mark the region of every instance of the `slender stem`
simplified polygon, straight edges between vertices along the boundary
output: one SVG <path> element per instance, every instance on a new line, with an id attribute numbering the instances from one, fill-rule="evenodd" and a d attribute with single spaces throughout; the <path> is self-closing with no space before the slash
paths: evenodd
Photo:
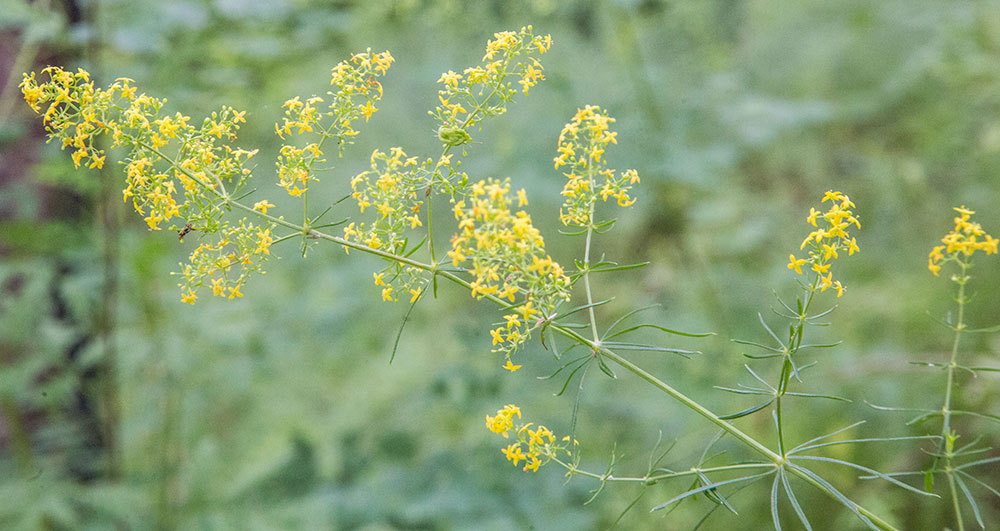
<path id="1" fill-rule="evenodd" d="M 946 473 L 952 502 L 952 506 L 956 516 L 956 523 L 959 531 L 964 531 L 964 522 L 960 508 L 959 502 L 958 491 L 955 482 L 954 474 L 953 474 L 949 463 Z M 948 460 L 950 463 L 951 457 L 949 453 Z"/>
<path id="2" fill-rule="evenodd" d="M 964 531 L 964 522 L 959 503 L 958 493 L 955 483 L 953 467 L 953 459 L 954 455 L 950 439 L 954 438 L 951 425 L 951 407 L 954 385 L 955 370 L 957 366 L 957 358 L 961 336 L 966 326 L 964 322 L 965 296 L 965 285 L 969 278 L 966 273 L 970 265 L 960 259 L 955 261 L 959 264 L 961 270 L 955 280 L 959 287 L 956 300 L 957 306 L 957 320 L 954 326 L 954 335 L 949 363 L 946 368 L 946 385 L 944 403 L 942 409 L 942 426 L 938 450 L 932 465 L 932 472 L 939 469 L 941 459 L 945 460 L 943 469 L 947 479 L 957 526 L 959 531 Z"/>
<path id="3" fill-rule="evenodd" d="M 583 279 L 588 307 L 589 318 L 594 342 L 599 344 L 599 333 L 597 327 L 591 286 L 590 281 L 590 263 L 589 259 L 594 228 L 593 220 L 595 207 L 594 203 L 591 203 L 588 218 L 588 223 L 586 235 L 583 262 L 584 266 Z"/>
<path id="4" fill-rule="evenodd" d="M 959 260 L 958 262 L 962 268 L 957 281 L 959 285 L 957 297 L 957 319 L 949 363 L 946 369 L 947 377 L 944 404 L 942 409 L 943 419 L 939 449 L 944 450 L 946 438 L 951 429 L 951 405 L 957 356 L 961 335 L 964 330 L 965 285 L 967 278 L 966 274 L 967 265 Z"/>
<path id="5" fill-rule="evenodd" d="M 667 473 L 640 477 L 621 477 L 610 474 L 598 474 L 578 469 L 575 465 L 567 463 L 554 456 L 550 458 L 568 470 L 570 474 L 583 476 L 604 481 L 635 482 L 646 483 L 652 481 L 658 481 L 680 477 L 685 477 L 703 473 L 705 474 L 737 470 L 749 469 L 772 468 L 776 466 L 772 463 L 746 463 L 703 468 L 695 467 L 690 469 Z"/>
<path id="6" fill-rule="evenodd" d="M 775 411 L 776 419 L 776 425 L 779 453 L 786 457 L 784 440 L 782 398 L 787 392 L 788 387 L 794 368 L 791 357 L 797 352 L 801 345 L 804 332 L 804 326 L 821 276 L 817 274 L 814 279 L 812 285 L 804 288 L 805 294 L 805 301 L 799 314 L 794 337 L 790 338 L 788 350 L 784 358 L 776 394 L 776 407 Z"/>

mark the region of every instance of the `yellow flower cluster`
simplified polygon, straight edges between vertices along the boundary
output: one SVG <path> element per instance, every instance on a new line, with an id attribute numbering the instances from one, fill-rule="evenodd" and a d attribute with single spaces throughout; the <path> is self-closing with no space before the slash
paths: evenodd
<path id="1" fill-rule="evenodd" d="M 960 215 L 954 218 L 955 228 L 940 240 L 946 245 L 935 246 L 929 254 L 928 263 L 929 270 L 937 277 L 943 263 L 950 261 L 960 262 L 966 264 L 962 257 L 969 257 L 976 251 L 980 250 L 985 251 L 987 255 L 998 253 L 998 239 L 986 233 L 978 223 L 970 221 L 971 217 L 975 212 L 963 206 L 954 208 Z"/>
<path id="2" fill-rule="evenodd" d="M 852 224 L 860 229 L 860 223 L 851 210 L 855 205 L 848 197 L 840 192 L 831 190 L 826 192 L 821 202 L 831 201 L 831 206 L 825 214 L 811 207 L 807 222 L 817 228 L 817 220 L 821 218 L 826 223 L 827 227 L 820 227 L 810 233 L 801 244 L 800 249 L 809 248 L 808 258 L 797 258 L 794 254 L 790 254 L 788 268 L 799 274 L 804 274 L 802 268 L 807 265 L 818 275 L 817 280 L 818 286 L 821 291 L 831 288 L 835 289 L 839 298 L 846 289 L 839 281 L 834 281 L 830 269 L 833 260 L 839 258 L 841 252 L 846 252 L 849 256 L 860 250 L 855 239 L 847 231 Z"/>
<path id="3" fill-rule="evenodd" d="M 406 228 L 414 229 L 422 225 L 419 215 L 423 201 L 418 198 L 426 183 L 415 176 L 413 171 L 417 166 L 417 157 L 407 157 L 405 152 L 399 147 L 392 147 L 389 154 L 376 149 L 370 157 L 371 170 L 359 174 L 351 179 L 352 196 L 357 202 L 362 214 L 369 207 L 379 214 L 367 229 L 364 224 L 352 229 L 353 222 L 346 232 L 354 232 L 358 240 L 374 248 L 386 247 L 395 253 L 403 242 Z"/>
<path id="4" fill-rule="evenodd" d="M 243 220 L 236 228 L 221 219 L 224 203 L 246 183 L 251 171 L 243 166 L 256 152 L 235 148 L 226 143 L 234 140 L 241 123 L 245 122 L 245 112 L 225 107 L 205 118 L 199 128 L 190 124 L 190 118 L 180 113 L 160 117 L 160 111 L 165 102 L 137 92 L 132 80 L 120 78 L 106 89 L 95 88 L 86 71 L 69 72 L 57 67 L 48 67 L 40 73 L 49 79 L 41 82 L 34 73 L 25 75 L 20 87 L 28 104 L 43 117 L 50 139 L 59 139 L 64 147 L 74 147 L 73 160 L 78 167 L 87 159 L 91 168 L 102 168 L 106 154 L 94 145 L 95 137 L 104 134 L 111 135 L 113 147 L 124 146 L 129 152 L 124 161 L 126 168 L 123 201 L 132 201 L 134 209 L 143 217 L 150 230 L 161 230 L 165 223 L 170 230 L 197 231 L 200 237 L 217 235 L 216 244 L 204 243 L 191 254 L 191 263 L 182 267 L 182 301 L 193 304 L 197 298 L 195 291 L 213 275 L 221 272 L 220 277 L 211 279 L 213 294 L 237 297 L 249 274 L 259 270 L 272 240 L 270 227 L 260 229 Z M 172 142 L 177 146 L 172 159 L 165 156 L 163 148 Z M 240 275 L 228 274 L 233 265 L 240 268 Z M 226 191 L 223 182 L 235 183 L 234 189 Z"/>
<path id="5" fill-rule="evenodd" d="M 593 223 L 593 209 L 598 195 L 604 201 L 613 196 L 621 207 L 631 206 L 636 200 L 628 195 L 632 185 L 640 182 L 636 170 L 628 170 L 619 174 L 606 166 L 603 155 L 608 145 L 617 142 L 615 132 L 610 131 L 610 126 L 615 120 L 599 107 L 588 105 L 578 111 L 570 123 L 566 124 L 560 135 L 558 143 L 558 155 L 554 160 L 556 169 L 565 166 L 568 171 L 564 173 L 568 180 L 561 193 L 566 198 L 560 212 L 560 220 L 566 225 L 586 226 Z M 603 183 L 597 183 L 603 177 Z"/>
<path id="6" fill-rule="evenodd" d="M 140 131 L 138 140 L 130 138 L 129 143 L 138 142 L 140 149 L 134 151 L 126 165 L 126 187 L 123 191 L 123 201 L 131 198 L 135 211 L 143 216 L 151 230 L 160 230 L 159 222 L 169 222 L 178 216 L 202 231 L 218 222 L 221 213 L 215 206 L 222 198 L 207 191 L 219 191 L 222 178 L 232 182 L 234 178 L 242 181 L 251 172 L 243 165 L 258 152 L 234 148 L 225 144 L 217 145 L 219 138 L 233 140 L 245 113 L 226 106 L 219 112 L 213 112 L 198 130 L 186 124 L 189 118 L 178 113 L 174 116 L 153 120 L 156 132 Z M 159 148 L 167 144 L 172 138 L 181 144 L 176 167 L 162 171 L 156 168 L 156 162 L 160 162 Z M 145 142 L 142 138 L 148 134 L 150 149 L 143 149 Z M 178 203 L 177 195 L 184 195 Z"/>
<path id="7" fill-rule="evenodd" d="M 284 144 L 276 164 L 280 186 L 293 196 L 299 196 L 308 190 L 309 182 L 317 180 L 313 174 L 314 164 L 324 162 L 322 147 L 328 139 L 335 138 L 341 151 L 358 133 L 352 124 L 363 117 L 367 121 L 378 109 L 373 105 L 382 98 L 383 88 L 377 77 L 384 75 L 394 60 L 389 51 L 374 54 L 370 49 L 366 52 L 353 55 L 350 60 L 341 62 L 332 70 L 331 83 L 337 90 L 327 92 L 329 105 L 323 97 L 313 96 L 303 101 L 297 96 L 284 103 L 285 115 L 281 124 L 275 124 L 275 133 L 284 140 L 287 136 L 313 133 L 319 136 L 320 140 L 300 148 Z"/>
<path id="8" fill-rule="evenodd" d="M 363 117 L 366 122 L 377 109 L 373 104 L 382 98 L 383 88 L 377 77 L 384 75 L 394 61 L 389 51 L 373 54 L 370 48 L 365 52 L 354 54 L 350 60 L 341 62 L 331 70 L 331 83 L 337 90 L 326 92 L 332 102 L 322 111 L 315 105 L 326 102 L 322 97 L 313 96 L 303 102 L 297 97 L 287 100 L 283 106 L 286 110 L 282 125 L 276 124 L 275 131 L 283 140 L 285 135 L 298 134 L 327 129 L 319 123 L 325 117 L 336 117 L 330 128 L 329 136 L 336 137 L 341 147 L 359 133 L 353 127 L 353 122 Z"/>
<path id="9" fill-rule="evenodd" d="M 76 167 L 80 166 L 89 157 L 88 168 L 102 168 L 106 157 L 103 151 L 94 146 L 94 139 L 101 134 L 109 133 L 113 135 L 114 147 L 122 143 L 123 128 L 149 128 L 148 117 L 158 112 L 165 101 L 136 94 L 136 89 L 128 78 L 120 78 L 106 90 L 95 88 L 89 73 L 80 68 L 75 73 L 49 66 L 40 72 L 49 80 L 39 83 L 34 73 L 25 74 L 19 86 L 27 103 L 38 114 L 47 103 L 43 118 L 50 141 L 59 138 L 62 150 L 68 147 L 74 148 L 72 158 Z"/>
<path id="10" fill-rule="evenodd" d="M 408 157 L 400 147 L 392 147 L 389 154 L 375 149 L 370 159 L 371 170 L 359 174 L 351 179 L 352 197 L 356 200 L 361 213 L 370 210 L 374 218 L 369 222 L 351 222 L 344 230 L 344 238 L 378 249 L 383 249 L 396 254 L 406 254 L 407 233 L 423 225 L 419 215 L 423 203 L 422 198 L 427 185 L 426 181 L 418 177 L 417 170 L 426 170 L 431 161 L 426 161 L 422 167 L 417 165 L 417 157 Z M 411 302 L 415 301 L 422 292 L 425 280 L 418 270 L 395 262 L 382 272 L 375 274 L 375 285 L 382 287 L 382 299 L 396 301 L 394 291 L 409 293 Z M 384 272 L 392 271 L 388 285 L 383 279 Z"/>
<path id="11" fill-rule="evenodd" d="M 509 445 L 501 451 L 514 466 L 518 466 L 521 461 L 526 462 L 523 471 L 537 472 L 538 468 L 562 452 L 572 456 L 572 452 L 568 449 L 569 437 L 564 437 L 559 444 L 553 432 L 544 426 L 540 425 L 536 428 L 532 428 L 533 423 L 515 425 L 514 416 L 521 419 L 521 410 L 515 405 L 511 404 L 498 411 L 495 417 L 486 416 L 486 423 L 489 430 L 494 433 L 500 434 L 505 438 L 509 438 L 509 432 L 514 431 L 518 441 Z"/>
<path id="12" fill-rule="evenodd" d="M 276 163 L 278 178 L 278 185 L 283 188 L 292 196 L 298 196 L 307 191 L 311 181 L 319 181 L 312 173 L 312 168 L 317 162 L 321 163 L 325 161 L 322 157 L 323 153 L 317 143 L 311 143 L 301 148 L 286 144 L 280 148 Z"/>
<path id="13" fill-rule="evenodd" d="M 178 284 L 182 292 L 182 301 L 194 305 L 197 298 L 197 290 L 203 286 L 209 286 L 214 296 L 221 296 L 230 299 L 242 297 L 241 287 L 245 284 L 252 273 L 262 270 L 263 263 L 270 254 L 270 246 L 273 242 L 273 224 L 262 227 L 256 227 L 244 218 L 237 227 L 226 227 L 219 231 L 220 239 L 216 244 L 202 243 L 190 253 L 189 262 L 180 264 L 184 281 Z M 235 266 L 239 267 L 238 275 L 231 269 Z"/>
<path id="14" fill-rule="evenodd" d="M 505 323 L 490 331 L 496 351 L 505 353 L 507 369 L 513 371 L 521 366 L 512 364 L 511 354 L 530 337 L 530 331 L 540 324 L 537 320 L 549 317 L 558 304 L 569 298 L 568 288 L 570 283 L 561 266 L 545 253 L 543 238 L 527 213 L 522 210 L 512 214 L 511 209 L 514 199 L 510 195 L 509 181 L 490 180 L 473 183 L 466 198 L 455 202 L 453 210 L 460 231 L 452 237 L 452 248 L 448 254 L 456 268 L 471 258 L 474 280 L 471 284 L 471 295 L 478 298 L 487 295 L 510 301 L 513 312 L 504 316 Z M 516 194 L 518 208 L 527 204 L 526 193 L 520 189 Z M 519 295 L 521 303 L 515 305 Z"/>
<path id="15" fill-rule="evenodd" d="M 516 76 L 524 94 L 528 94 L 529 89 L 545 78 L 542 65 L 532 54 L 544 54 L 551 46 L 551 36 L 534 36 L 531 26 L 521 28 L 520 32 L 510 31 L 498 32 L 488 43 L 481 65 L 467 68 L 461 73 L 449 71 L 441 75 L 438 82 L 444 86 L 439 90 L 440 105 L 429 113 L 441 123 L 438 132 L 439 140 L 446 146 L 456 146 L 471 142 L 470 129 L 486 117 L 502 115 L 506 110 L 505 102 L 510 102 L 517 91 L 507 79 Z M 489 101 L 496 96 L 500 101 Z M 523 54 L 525 58 L 521 60 L 516 59 Z"/>

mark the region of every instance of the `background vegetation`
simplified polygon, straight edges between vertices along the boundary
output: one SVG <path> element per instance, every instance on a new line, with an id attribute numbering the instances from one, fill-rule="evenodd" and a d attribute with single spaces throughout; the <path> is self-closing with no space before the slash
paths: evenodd
<path id="1" fill-rule="evenodd" d="M 436 154 L 431 109 L 440 72 L 472 65 L 492 32 L 532 24 L 556 43 L 544 58 L 548 79 L 480 134 L 463 169 L 474 176 L 509 177 L 529 192 L 532 216 L 559 262 L 570 263 L 581 243 L 555 234 L 562 177 L 551 166 L 559 131 L 580 105 L 598 103 L 618 119 L 619 145 L 608 154 L 615 168 L 636 167 L 643 179 L 639 202 L 596 247 L 620 262 L 651 261 L 647 268 L 598 279 L 598 297 L 616 296 L 606 315 L 655 303 L 656 320 L 670 327 L 717 332 L 711 340 L 672 340 L 671 345 L 705 352 L 690 361 L 636 356 L 651 371 L 723 413 L 747 406 L 712 387 L 742 380 L 742 351 L 730 338 L 762 340 L 756 316 L 796 289 L 785 258 L 807 232 L 803 217 L 827 188 L 842 190 L 858 204 L 860 253 L 837 275 L 849 286 L 824 337 L 844 344 L 821 354 L 807 381 L 813 390 L 853 398 L 852 404 L 807 403 L 793 410 L 800 441 L 865 418 L 860 435 L 934 434 L 937 425 L 904 426 L 909 417 L 871 410 L 865 403 L 939 408 L 943 374 L 907 364 L 908 360 L 945 361 L 950 334 L 932 322 L 951 308 L 951 284 L 926 271 L 926 253 L 951 226 L 952 206 L 966 204 L 989 233 L 1000 231 L 1000 3 L 992 1 L 861 0 L 565 1 L 352 0 L 0 2 L 0 189 L 0 527 L 8 528 L 601 529 L 611 524 L 639 490 L 612 485 L 595 501 L 583 506 L 595 484 L 579 478 L 566 485 L 555 467 L 527 475 L 505 462 L 483 416 L 512 401 L 560 434 L 569 429 L 573 397 L 553 398 L 559 384 L 535 380 L 558 366 L 536 342 L 520 372 L 509 375 L 489 352 L 488 326 L 499 314 L 451 287 L 415 309 L 392 365 L 388 358 L 406 306 L 382 303 L 370 279 L 380 262 L 321 245 L 302 261 L 291 242 L 239 301 L 203 300 L 195 308 L 181 303 L 170 272 L 196 242 L 152 232 L 120 205 L 120 168 L 75 173 L 68 155 L 43 142 L 41 126 L 15 90 L 21 72 L 55 64 L 88 69 L 101 84 L 130 76 L 149 94 L 168 98 L 168 109 L 199 117 L 226 103 L 249 111 L 240 143 L 262 149 L 257 187 L 281 207 L 279 190 L 267 181 L 282 101 L 325 91 L 330 67 L 354 51 L 390 49 L 397 61 L 386 79 L 382 108 L 324 181 L 331 201 L 342 196 L 347 177 L 365 169 L 372 147 L 403 146 L 409 154 Z M 689 467 L 714 429 L 634 379 L 610 380 L 595 372 L 584 382 L 577 433 L 588 468 L 601 470 L 615 447 L 621 472 L 642 473 L 657 438 L 680 441 L 666 464 Z M 949 523 L 947 506 L 830 470 L 843 489 L 906 529 L 940 529 Z M 621 522 L 624 528 L 691 527 L 713 506 L 702 498 L 669 514 L 646 512 L 687 485 L 654 486 Z M 1000 313 L 1000 263 L 981 259 L 973 275 L 972 326 L 994 326 Z M 845 448 L 850 458 L 885 471 L 921 468 L 927 461 L 912 445 Z M 963 408 L 995 414 L 1000 388 L 994 377 L 962 378 L 958 399 Z M 744 529 L 769 527 L 767 493 L 748 487 L 734 498 Z M 831 529 L 859 527 L 850 513 L 818 496 L 805 497 L 813 515 L 826 515 Z M 1000 337 L 984 335 L 966 341 L 964 350 L 985 366 L 1000 353 Z M 960 430 L 996 444 L 996 426 L 962 419 Z M 742 423 L 758 434 L 771 427 L 762 415 Z M 721 511 L 706 522 L 711 529 L 733 524 Z M 981 505 L 994 523 L 1000 506 L 995 498 Z"/>

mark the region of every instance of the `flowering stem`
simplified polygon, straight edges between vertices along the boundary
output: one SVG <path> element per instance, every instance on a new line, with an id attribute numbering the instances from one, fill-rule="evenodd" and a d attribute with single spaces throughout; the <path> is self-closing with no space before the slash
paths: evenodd
<path id="1" fill-rule="evenodd" d="M 590 267 L 589 259 L 591 248 L 592 237 L 594 230 L 593 218 L 595 206 L 592 202 L 590 208 L 585 243 L 585 247 L 583 261 L 584 266 L 583 279 L 587 301 L 589 318 L 594 341 L 595 343 L 599 344 L 599 335 L 597 327 L 592 295 L 592 291 L 589 279 Z"/>
<path id="2" fill-rule="evenodd" d="M 633 373 L 708 420 L 776 465 L 783 467 L 787 462 L 785 457 L 774 452 L 752 437 L 723 419 L 697 402 L 615 352 L 601 345 L 597 336 L 596 324 L 591 307 L 591 322 L 595 340 L 589 340 L 572 330 L 554 323 L 549 325 L 554 331 L 574 341 L 587 346 L 594 352 L 614 362 L 623 368 Z M 266 214 L 231 198 L 227 194 L 206 186 L 204 187 L 224 200 L 226 205 L 248 212 L 276 224 L 293 230 L 305 236 L 324 240 L 414 267 L 442 277 L 467 289 L 472 289 L 471 284 L 450 271 L 442 270 L 435 264 L 429 264 L 377 249 L 339 237 L 327 234 L 307 226 L 297 225 L 282 218 Z M 786 470 L 841 502 L 845 501 L 827 487 L 796 467 L 785 467 Z M 852 502 L 854 508 L 881 529 L 888 531 L 897 531 L 895 527 L 856 503 Z M 159 155 L 176 169 L 193 178 L 189 171 L 183 168 L 173 160 L 147 144 L 138 142 L 144 147 Z M 480 297 L 502 306 L 508 306 L 507 302 L 492 294 L 484 294 Z M 588 259 L 593 228 L 591 223 L 587 235 L 585 267 L 589 264 Z M 588 303 L 592 297 L 585 271 Z"/>
<path id="3" fill-rule="evenodd" d="M 787 353 L 784 358 L 776 395 L 776 407 L 775 411 L 779 453 L 786 457 L 784 441 L 783 421 L 782 398 L 786 393 L 794 368 L 791 357 L 798 351 L 801 344 L 808 312 L 819 284 L 820 277 L 818 273 L 811 286 L 804 288 L 805 294 L 805 302 L 798 316 L 798 321 L 795 331 L 795 335 L 790 340 Z"/>
<path id="4" fill-rule="evenodd" d="M 956 361 L 961 335 L 965 327 L 964 321 L 965 289 L 965 284 L 968 279 L 966 274 L 967 264 L 959 260 L 961 271 L 956 280 L 959 286 L 956 301 L 958 306 L 957 313 L 957 321 L 955 325 L 955 333 L 952 346 L 950 360 L 946 370 L 947 376 L 944 404 L 942 409 L 943 417 L 941 436 L 939 446 L 940 450 L 944 450 L 946 437 L 950 431 L 951 411 L 950 407 L 953 389 L 954 373 L 957 366 Z"/>
<path id="5" fill-rule="evenodd" d="M 954 455 L 951 442 L 956 436 L 952 433 L 951 422 L 951 403 L 954 385 L 954 376 L 957 365 L 957 357 L 961 336 L 966 326 L 964 322 L 965 292 L 965 285 L 969 278 L 966 274 L 969 264 L 957 258 L 960 269 L 960 273 L 954 279 L 959 286 L 956 301 L 958 306 L 957 311 L 957 320 L 954 326 L 954 336 L 949 363 L 946 368 L 947 376 L 944 403 L 942 409 L 943 419 L 938 451 L 932 466 L 932 473 L 938 469 L 940 459 L 944 459 L 944 472 L 947 478 L 958 530 L 964 531 L 964 523 L 959 504 L 958 491 L 955 482 L 952 463 Z"/>

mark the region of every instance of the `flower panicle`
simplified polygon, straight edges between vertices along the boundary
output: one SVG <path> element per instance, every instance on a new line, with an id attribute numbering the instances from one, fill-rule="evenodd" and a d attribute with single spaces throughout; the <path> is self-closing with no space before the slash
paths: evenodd
<path id="1" fill-rule="evenodd" d="M 299 196 L 308 191 L 309 183 L 316 180 L 313 169 L 316 164 L 325 162 L 323 147 L 327 140 L 335 140 L 341 156 L 346 145 L 353 144 L 353 138 L 359 134 L 354 123 L 363 118 L 366 123 L 378 109 L 375 105 L 383 97 L 383 87 L 378 78 L 384 75 L 395 60 L 389 51 L 374 53 L 370 48 L 365 52 L 355 54 L 348 60 L 342 61 L 332 69 L 330 85 L 336 89 L 328 91 L 325 97 L 314 95 L 304 100 L 297 96 L 286 101 L 281 107 L 285 109 L 282 123 L 275 123 L 275 133 L 283 140 L 299 135 L 312 134 L 320 138 L 300 148 L 290 144 L 283 145 L 277 163 L 278 183 L 289 195 Z"/>
<path id="2" fill-rule="evenodd" d="M 610 125 L 616 121 L 598 106 L 588 105 L 578 111 L 571 121 L 565 125 L 560 135 L 557 149 L 558 155 L 553 159 L 556 169 L 563 168 L 567 181 L 561 193 L 565 198 L 560 213 L 560 221 L 567 226 L 586 226 L 592 223 L 593 209 L 598 197 L 604 202 L 613 197 L 621 207 L 632 206 L 637 200 L 630 195 L 631 187 L 641 181 L 635 169 L 618 172 L 607 167 L 604 154 L 609 144 L 617 144 L 617 133 L 610 130 Z"/>
<path id="3" fill-rule="evenodd" d="M 836 290 L 838 297 L 842 296 L 846 288 L 839 280 L 835 281 L 830 270 L 833 262 L 845 253 L 849 256 L 860 251 L 857 240 L 847 232 L 853 227 L 860 229 L 861 223 L 852 210 L 855 206 L 848 196 L 838 191 L 828 190 L 820 203 L 831 202 L 830 206 L 825 213 L 812 207 L 805 221 L 816 228 L 802 242 L 800 249 L 808 249 L 806 257 L 800 259 L 793 253 L 789 255 L 788 268 L 798 274 L 804 274 L 802 267 L 807 266 L 818 275 L 818 288 L 822 291 L 832 288 Z"/>
<path id="4" fill-rule="evenodd" d="M 228 195 L 239 189 L 252 174 L 245 163 L 257 153 L 232 146 L 242 123 L 246 122 L 246 112 L 226 106 L 204 118 L 199 125 L 181 113 L 167 114 L 161 112 L 166 100 L 151 97 L 139 92 L 133 80 L 120 77 L 105 89 L 96 86 L 83 68 L 73 72 L 51 65 L 39 73 L 24 74 L 20 87 L 28 105 L 42 116 L 50 141 L 58 141 L 63 149 L 72 148 L 73 165 L 101 169 L 107 154 L 96 146 L 96 139 L 103 134 L 111 138 L 111 147 L 122 147 L 130 151 L 123 161 L 125 168 L 125 186 L 121 195 L 144 220 L 150 230 L 178 230 L 181 241 L 190 231 L 197 231 L 201 238 L 212 236 L 215 243 L 203 243 L 192 252 L 189 263 L 181 265 L 181 302 L 195 304 L 198 288 L 209 286 L 215 296 L 242 297 L 241 288 L 251 273 L 262 271 L 261 265 L 270 253 L 273 225 L 258 227 L 243 220 L 237 226 L 221 220 Z M 264 215 L 273 205 L 264 200 L 253 207 Z M 172 158 L 167 158 L 165 146 L 178 146 Z M 235 190 L 225 190 L 225 183 L 235 184 Z"/>
<path id="5" fill-rule="evenodd" d="M 495 352 L 504 352 L 507 370 L 516 371 L 520 366 L 512 363 L 511 356 L 530 336 L 531 330 L 538 326 L 555 311 L 557 305 L 569 298 L 570 280 L 561 266 L 545 252 L 545 244 L 540 232 L 532 223 L 531 217 L 523 210 L 511 212 L 515 200 L 519 208 L 527 204 L 527 196 L 522 189 L 512 196 L 509 180 L 500 181 L 489 179 L 471 185 L 465 198 L 455 201 L 453 205 L 454 216 L 458 222 L 458 232 L 451 238 L 452 248 L 448 253 L 455 268 L 471 261 L 471 266 L 468 270 L 473 276 L 470 293 L 474 298 L 489 296 L 513 305 L 511 311 L 504 316 L 504 322 L 490 331 Z"/>
<path id="6" fill-rule="evenodd" d="M 523 472 L 537 472 L 539 467 L 543 465 L 562 454 L 573 455 L 570 438 L 567 436 L 557 441 L 555 434 L 549 429 L 542 425 L 535 427 L 533 423 L 521 423 L 521 409 L 512 403 L 497 411 L 495 416 L 486 416 L 486 425 L 491 432 L 499 434 L 506 438 L 510 438 L 510 432 L 514 433 L 516 440 L 500 451 L 512 465 L 517 466 L 524 460 Z M 577 442 L 572 440 L 572 447 L 576 446 Z"/>
<path id="7" fill-rule="evenodd" d="M 928 269 L 937 277 L 944 263 L 951 262 L 959 263 L 967 267 L 971 256 L 977 251 L 983 251 L 988 255 L 997 253 L 999 240 L 984 231 L 979 223 L 974 222 L 970 219 L 975 212 L 963 206 L 952 208 L 959 214 L 954 219 L 954 228 L 939 241 L 944 244 L 933 247 L 928 257 Z"/>
<path id="8" fill-rule="evenodd" d="M 440 124 L 437 131 L 439 139 L 445 146 L 459 146 L 473 141 L 468 131 L 488 117 L 497 116 L 506 112 L 506 104 L 513 101 L 514 96 L 518 91 L 508 79 L 516 78 L 521 90 L 526 96 L 532 88 L 545 79 L 543 66 L 537 57 L 548 51 L 552 43 L 551 36 L 535 35 L 531 26 L 525 26 L 519 31 L 506 31 L 495 33 L 493 39 L 488 41 L 485 54 L 480 65 L 467 68 L 460 73 L 450 70 L 442 74 L 437 82 L 442 85 L 438 92 L 439 105 L 429 112 Z"/>

